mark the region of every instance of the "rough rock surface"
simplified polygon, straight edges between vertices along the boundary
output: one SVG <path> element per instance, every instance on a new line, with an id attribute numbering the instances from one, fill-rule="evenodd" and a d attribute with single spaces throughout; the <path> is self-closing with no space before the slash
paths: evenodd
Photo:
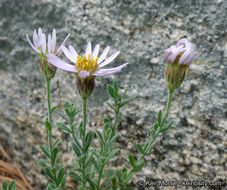
<path id="1" fill-rule="evenodd" d="M 26 32 L 31 36 L 34 29 L 42 27 L 45 32 L 50 32 L 54 26 L 57 30 L 57 44 L 61 42 L 67 34 L 72 33 L 68 43 L 73 45 L 79 52 L 83 52 L 88 41 L 92 41 L 93 45 L 99 42 L 103 49 L 107 44 L 111 46 L 111 53 L 117 50 L 122 50 L 120 55 L 114 66 L 124 62 L 131 63 L 122 72 L 108 78 L 97 78 L 96 87 L 89 101 L 89 125 L 91 129 L 102 128 L 102 120 L 103 114 L 112 117 L 113 113 L 107 110 L 105 102 L 109 101 L 105 87 L 114 79 L 118 80 L 122 88 L 129 87 L 129 93 L 140 95 L 137 99 L 123 110 L 123 114 L 119 127 L 121 135 L 117 145 L 121 150 L 118 158 L 112 163 L 117 167 L 121 167 L 120 163 L 126 164 L 127 153 L 137 153 L 135 146 L 136 142 L 145 142 L 148 137 L 148 131 L 153 125 L 159 109 L 164 109 L 167 97 L 167 90 L 163 76 L 165 66 L 163 62 L 165 49 L 176 42 L 181 36 L 187 36 L 196 46 L 196 62 L 205 63 L 200 65 L 192 65 L 188 76 L 183 83 L 180 89 L 175 91 L 173 102 L 169 116 L 175 121 L 173 128 L 159 137 L 151 155 L 146 157 L 147 163 L 146 167 L 135 176 L 133 183 L 146 177 L 152 177 L 167 180 L 216 180 L 221 179 L 226 181 L 227 171 L 227 95 L 227 0 L 190 0 L 186 1 L 176 0 L 91 0 L 87 1 L 63 0 L 0 0 L 0 121 L 0 140 L 13 159 L 19 163 L 25 174 L 37 190 L 43 189 L 44 176 L 37 164 L 37 160 L 42 157 L 39 147 L 40 143 L 46 143 L 46 137 L 43 122 L 46 115 L 45 92 L 45 83 L 38 69 L 38 58 L 28 44 L 25 37 Z M 67 100 L 71 102 L 78 101 L 78 106 L 82 105 L 75 87 L 75 75 L 58 70 L 55 77 L 52 81 L 51 95 L 53 104 L 61 107 L 63 101 Z M 62 134 L 56 128 L 54 135 L 63 139 L 62 150 L 68 154 L 64 156 L 64 163 L 68 165 L 72 164 L 73 156 L 70 147 L 70 138 Z M 54 120 L 59 120 L 56 114 Z M 174 189 L 172 186 L 164 189 Z"/>

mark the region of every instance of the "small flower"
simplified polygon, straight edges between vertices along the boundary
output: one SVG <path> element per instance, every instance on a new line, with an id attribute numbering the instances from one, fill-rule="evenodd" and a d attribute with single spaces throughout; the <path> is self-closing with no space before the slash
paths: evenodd
<path id="1" fill-rule="evenodd" d="M 62 52 L 62 47 L 65 45 L 66 41 L 70 35 L 71 34 L 68 35 L 58 49 L 57 50 L 56 43 L 56 30 L 54 29 L 53 28 L 52 37 L 50 33 L 48 36 L 48 40 L 46 40 L 46 35 L 42 31 L 40 27 L 37 34 L 36 30 L 34 30 L 33 37 L 33 44 L 31 41 L 27 33 L 26 35 L 26 39 L 27 37 L 28 42 L 33 49 L 34 50 L 38 53 L 40 61 L 40 69 L 42 73 L 45 78 L 50 79 L 54 77 L 56 71 L 56 67 L 55 67 L 48 63 L 46 55 L 49 53 L 54 53 L 52 54 L 60 55 Z"/>
<path id="2" fill-rule="evenodd" d="M 195 46 L 185 38 L 183 38 L 177 42 L 176 46 L 172 46 L 165 51 L 165 61 L 167 64 L 165 75 L 167 85 L 170 90 L 175 90 L 173 89 L 179 88 L 184 79 L 186 70 L 187 70 L 190 64 L 191 64 L 195 57 Z"/>
<path id="3" fill-rule="evenodd" d="M 47 55 L 49 63 L 50 63 L 54 66 L 65 71 L 72 72 L 76 74 L 78 81 L 77 80 L 77 85 L 80 95 L 84 98 L 89 97 L 92 92 L 94 87 L 95 81 L 95 77 L 98 76 L 103 76 L 113 74 L 118 72 L 129 63 L 126 63 L 120 66 L 114 68 L 108 69 L 103 69 L 103 67 L 107 65 L 113 61 L 119 54 L 120 52 L 118 51 L 112 55 L 110 57 L 106 58 L 108 52 L 110 48 L 109 46 L 105 48 L 100 57 L 98 57 L 99 49 L 100 48 L 99 44 L 95 46 L 93 52 L 90 41 L 87 45 L 86 51 L 84 56 L 83 57 L 79 56 L 75 49 L 70 45 L 67 49 L 64 45 L 62 48 L 62 50 L 67 58 L 71 61 L 74 65 L 69 64 L 63 61 L 55 55 L 53 54 L 49 54 Z"/>

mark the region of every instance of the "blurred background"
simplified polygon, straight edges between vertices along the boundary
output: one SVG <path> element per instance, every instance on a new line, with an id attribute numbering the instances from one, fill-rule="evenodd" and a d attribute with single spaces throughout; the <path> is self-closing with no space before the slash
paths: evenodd
<path id="1" fill-rule="evenodd" d="M 47 110 L 44 79 L 39 71 L 38 58 L 26 40 L 25 34 L 28 33 L 31 38 L 34 30 L 41 27 L 46 34 L 51 32 L 54 27 L 57 32 L 57 45 L 60 45 L 68 33 L 72 33 L 66 45 L 73 45 L 79 53 L 84 53 L 88 41 L 92 42 L 93 48 L 98 42 L 103 50 L 107 45 L 111 46 L 109 55 L 120 49 L 120 55 L 111 66 L 117 66 L 125 62 L 131 63 L 123 71 L 110 77 L 97 78 L 95 90 L 88 101 L 89 117 L 88 121 L 90 130 L 102 129 L 103 125 L 102 119 L 104 116 L 113 118 L 113 112 L 107 108 L 106 104 L 110 99 L 106 90 L 106 85 L 112 83 L 113 78 L 118 81 L 122 89 L 129 88 L 129 95 L 138 94 L 138 98 L 123 109 L 123 114 L 119 124 L 120 137 L 117 141 L 117 146 L 120 150 L 120 154 L 112 161 L 112 166 L 120 169 L 124 165 L 128 166 L 127 159 L 127 153 L 137 154 L 135 143 L 147 141 L 149 136 L 149 129 L 154 125 L 158 111 L 165 108 L 168 93 L 165 83 L 164 74 L 165 70 L 164 55 L 165 49 L 175 44 L 181 37 L 185 36 L 196 45 L 196 64 L 192 64 L 188 75 L 179 89 L 175 91 L 169 118 L 174 119 L 175 123 L 171 129 L 158 138 L 151 155 L 146 157 L 147 165 L 135 177 L 132 183 L 136 184 L 139 179 L 150 177 L 168 180 L 221 180 L 226 181 L 227 171 L 227 61 L 227 0 L 190 0 L 186 1 L 176 0 L 95 0 L 84 1 L 68 0 L 0 0 L 0 124 L 0 143 L 11 159 L 17 162 L 22 171 L 35 190 L 44 189 L 45 177 L 37 162 L 42 156 L 39 146 L 46 143 L 46 136 L 43 122 L 47 114 Z M 51 90 L 52 106 L 58 106 L 57 111 L 61 111 L 63 102 L 67 100 L 71 103 L 77 102 L 78 107 L 81 107 L 80 97 L 76 89 L 75 75 L 58 70 L 54 78 L 51 82 Z M 70 137 L 54 128 L 54 138 L 62 138 L 61 147 L 64 164 L 68 169 L 72 164 L 74 157 L 70 144 Z M 59 117 L 54 114 L 54 122 L 59 121 Z"/>

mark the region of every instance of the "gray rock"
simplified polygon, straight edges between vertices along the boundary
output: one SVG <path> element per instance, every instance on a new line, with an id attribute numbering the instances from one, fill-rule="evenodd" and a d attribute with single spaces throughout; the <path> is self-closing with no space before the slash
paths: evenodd
<path id="1" fill-rule="evenodd" d="M 46 137 L 43 122 L 47 114 L 45 91 L 45 82 L 38 69 L 38 58 L 28 44 L 25 37 L 25 32 L 31 36 L 34 29 L 41 27 L 47 32 L 51 32 L 52 28 L 57 28 L 57 41 L 59 45 L 67 34 L 72 33 L 68 43 L 73 45 L 79 52 L 83 53 L 88 41 L 92 41 L 93 46 L 99 42 L 102 48 L 108 45 L 112 46 L 110 53 L 121 50 L 120 57 L 110 66 L 116 66 L 125 62 L 131 63 L 122 72 L 107 78 L 97 78 L 95 90 L 89 100 L 89 126 L 91 130 L 103 128 L 102 118 L 104 115 L 113 118 L 113 113 L 107 109 L 106 104 L 110 99 L 106 91 L 106 86 L 115 78 L 122 88 L 130 87 L 129 94 L 138 94 L 138 98 L 125 108 L 119 126 L 120 136 L 117 146 L 123 150 L 119 156 L 112 163 L 117 168 L 121 168 L 123 163 L 127 164 L 126 160 L 128 152 L 137 153 L 134 144 L 148 140 L 149 129 L 153 126 L 159 110 L 164 109 L 167 97 L 164 75 L 165 66 L 163 62 L 165 49 L 185 35 L 196 45 L 196 62 L 207 64 L 193 65 L 181 88 L 175 91 L 169 118 L 174 119 L 175 123 L 172 128 L 157 139 L 155 147 L 151 155 L 146 157 L 147 165 L 135 178 L 134 183 L 141 178 L 150 177 L 168 180 L 194 180 L 202 178 L 209 180 L 221 179 L 226 180 L 227 171 L 226 160 L 227 101 L 226 92 L 227 82 L 226 78 L 227 74 L 227 2 L 223 0 L 192 0 L 188 1 L 168 0 L 161 1 L 157 0 L 148 1 L 140 0 L 112 0 L 104 1 L 98 0 L 82 1 L 44 0 L 40 1 L 30 0 L 0 0 L 0 6 L 0 106 L 0 138 L 7 142 L 8 146 L 4 147 L 14 160 L 18 162 L 26 176 L 33 184 L 36 190 L 42 188 L 41 184 L 45 184 L 45 177 L 36 163 L 38 159 L 42 157 L 39 147 L 41 143 L 46 143 Z M 51 96 L 53 105 L 59 106 L 59 112 L 64 101 L 77 102 L 80 107 L 82 102 L 76 90 L 75 75 L 58 70 L 55 77 L 51 82 Z M 64 163 L 68 168 L 73 162 L 69 138 L 54 128 L 54 137 L 62 138 L 61 148 L 65 154 Z M 54 115 L 54 121 L 59 121 L 58 115 Z"/>

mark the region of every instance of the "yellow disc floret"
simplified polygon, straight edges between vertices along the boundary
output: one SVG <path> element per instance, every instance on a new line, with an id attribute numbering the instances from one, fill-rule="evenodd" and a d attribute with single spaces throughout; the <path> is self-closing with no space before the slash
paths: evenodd
<path id="1" fill-rule="evenodd" d="M 77 56 L 77 62 L 76 60 L 75 66 L 78 71 L 79 72 L 83 70 L 85 71 L 89 71 L 91 73 L 95 72 L 98 68 L 98 63 L 97 65 L 98 57 L 95 59 L 93 57 L 90 59 L 91 56 L 90 55 L 89 53 L 88 58 L 87 58 L 85 54 L 84 57 L 81 58 L 81 56 Z"/>

